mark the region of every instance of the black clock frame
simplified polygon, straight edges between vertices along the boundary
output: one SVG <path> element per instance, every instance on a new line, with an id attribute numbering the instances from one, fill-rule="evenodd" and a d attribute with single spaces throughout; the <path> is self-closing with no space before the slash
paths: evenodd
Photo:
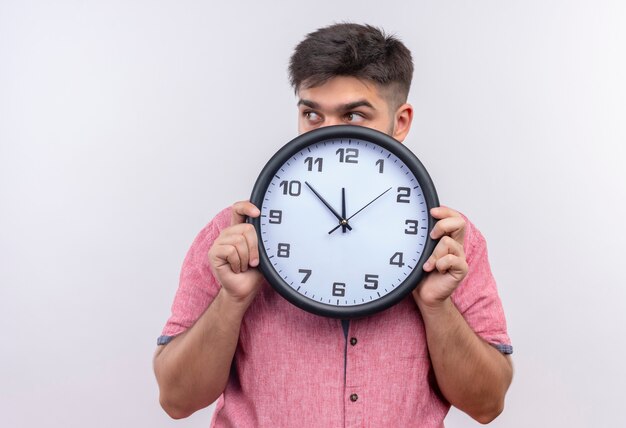
<path id="1" fill-rule="evenodd" d="M 261 171 L 251 193 L 250 201 L 260 209 L 267 189 L 272 179 L 284 163 L 308 146 L 325 141 L 343 139 L 357 139 L 376 144 L 391 152 L 407 165 L 418 181 L 426 201 L 428 210 L 439 205 L 438 196 L 433 183 L 426 169 L 416 156 L 404 145 L 388 135 L 373 129 L 354 125 L 336 125 L 316 129 L 300 135 L 286 144 L 274 154 Z M 430 237 L 430 233 L 436 221 L 429 213 L 429 219 L 427 239 L 421 257 L 413 270 L 401 284 L 395 287 L 393 291 L 376 300 L 358 305 L 348 306 L 339 306 L 321 303 L 307 298 L 296 291 L 280 277 L 272 265 L 263 245 L 259 244 L 259 268 L 270 285 L 287 300 L 299 308 L 321 316 L 342 319 L 352 319 L 372 315 L 396 304 L 410 293 L 419 283 L 424 274 L 423 265 L 434 249 L 437 242 Z M 247 219 L 255 227 L 259 243 L 262 243 L 260 217 Z"/>

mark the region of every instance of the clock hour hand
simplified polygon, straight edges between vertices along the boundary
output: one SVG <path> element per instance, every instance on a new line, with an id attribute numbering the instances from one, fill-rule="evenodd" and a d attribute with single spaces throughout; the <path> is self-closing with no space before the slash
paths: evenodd
<path id="1" fill-rule="evenodd" d="M 331 212 L 339 221 L 339 226 L 336 227 L 343 226 L 349 228 L 347 229 L 352 230 L 351 226 L 348 224 L 346 219 L 338 214 L 326 200 L 307 182 L 305 180 L 305 183 L 307 186 L 316 196 Z"/>
<path id="2" fill-rule="evenodd" d="M 346 223 L 360 212 L 370 205 L 389 191 L 393 187 L 390 187 L 375 198 L 346 219 Z M 336 230 L 341 226 L 343 225 L 343 221 L 342 223 L 334 228 L 327 233 L 330 234 Z M 350 227 L 349 225 L 346 227 Z"/>

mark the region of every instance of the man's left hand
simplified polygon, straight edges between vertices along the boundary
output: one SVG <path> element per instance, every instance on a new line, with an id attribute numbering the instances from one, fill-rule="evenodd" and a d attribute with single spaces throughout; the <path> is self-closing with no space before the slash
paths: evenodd
<path id="1" fill-rule="evenodd" d="M 432 239 L 440 239 L 432 254 L 422 268 L 428 274 L 413 292 L 416 301 L 430 307 L 438 306 L 448 299 L 467 274 L 468 268 L 463 247 L 466 226 L 464 218 L 456 211 L 446 207 L 431 208 L 430 215 L 439 220 L 434 226 L 430 234 Z"/>

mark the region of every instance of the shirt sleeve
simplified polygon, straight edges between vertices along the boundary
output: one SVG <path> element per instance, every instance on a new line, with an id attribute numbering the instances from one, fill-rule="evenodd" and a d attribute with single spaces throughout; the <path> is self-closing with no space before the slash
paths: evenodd
<path id="1" fill-rule="evenodd" d="M 215 298 L 221 287 L 212 273 L 208 259 L 208 252 L 213 243 L 220 233 L 230 223 L 230 207 L 219 213 L 206 227 L 202 229 L 193 242 L 184 260 L 180 275 L 179 286 L 171 310 L 171 315 L 164 327 L 161 335 L 157 340 L 157 345 L 164 345 L 193 325 Z"/>
<path id="2" fill-rule="evenodd" d="M 477 229 L 466 217 L 466 231 L 464 249 L 468 266 L 468 273 L 452 295 L 452 300 L 474 332 L 501 352 L 505 354 L 511 354 L 513 350 L 507 331 L 505 316 L 494 278 L 490 267 L 485 239 L 478 229 Z"/>

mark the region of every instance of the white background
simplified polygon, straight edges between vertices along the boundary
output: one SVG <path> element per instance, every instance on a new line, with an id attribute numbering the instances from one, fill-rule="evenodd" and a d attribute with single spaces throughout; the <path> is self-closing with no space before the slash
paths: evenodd
<path id="1" fill-rule="evenodd" d="M 407 144 L 429 168 L 443 203 L 465 212 L 485 234 L 513 340 L 516 372 L 505 411 L 493 427 L 613 427 L 626 425 L 623 409 L 625 300 L 624 277 L 626 122 L 626 6 L 621 1 L 366 1 L 262 2 L 74 1 L 0 1 L 0 424 L 4 427 L 208 427 L 211 409 L 202 411 L 181 422 L 172 421 L 159 409 L 151 365 L 152 353 L 175 292 L 181 262 L 196 233 L 223 207 L 248 196 L 257 174 L 274 150 L 296 135 L 296 102 L 287 83 L 286 66 L 291 51 L 307 32 L 338 21 L 370 22 L 399 35 L 413 52 L 416 68 L 411 97 L 416 116 Z M 453 410 L 447 420 L 448 427 L 476 426 L 469 418 Z"/>

